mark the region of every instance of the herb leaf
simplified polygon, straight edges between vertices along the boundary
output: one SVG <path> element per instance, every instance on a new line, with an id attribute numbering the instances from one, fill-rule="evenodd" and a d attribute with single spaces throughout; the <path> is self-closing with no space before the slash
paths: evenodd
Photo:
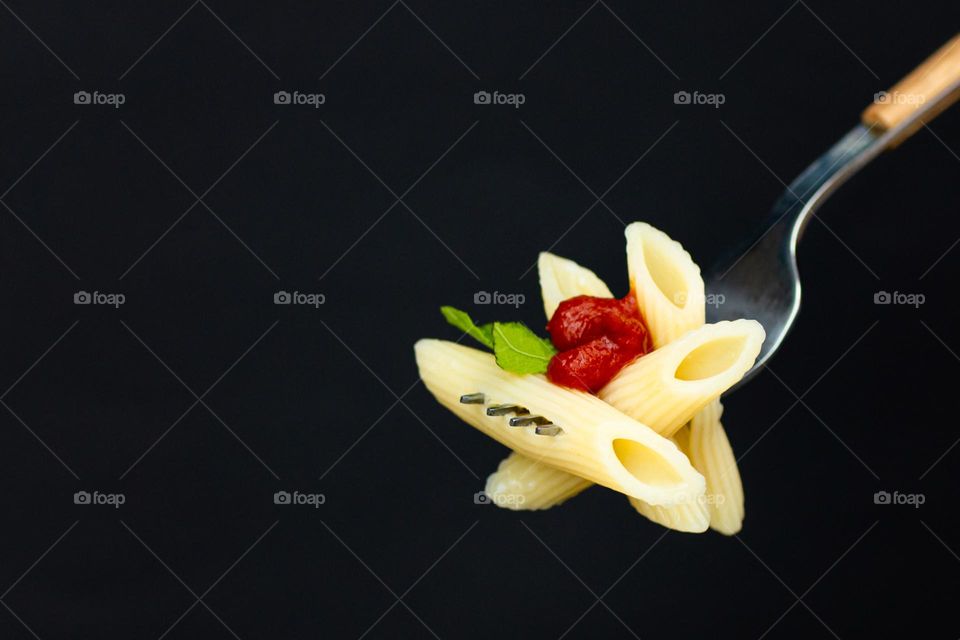
<path id="1" fill-rule="evenodd" d="M 520 322 L 509 322 L 505 323 L 495 322 L 493 326 L 493 348 L 497 363 L 502 369 L 519 374 L 545 373 L 550 360 L 557 352 L 550 341 L 540 337 Z"/>
<path id="2" fill-rule="evenodd" d="M 495 349 L 493 334 L 493 323 L 477 326 L 466 312 L 455 308 L 451 306 L 442 306 L 440 310 L 447 322 L 475 339 L 482 344 L 491 349 Z"/>

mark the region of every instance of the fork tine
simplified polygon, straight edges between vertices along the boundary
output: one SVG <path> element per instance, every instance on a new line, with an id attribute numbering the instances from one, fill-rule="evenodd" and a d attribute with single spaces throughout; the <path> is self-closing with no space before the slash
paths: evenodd
<path id="1" fill-rule="evenodd" d="M 485 404 L 485 395 L 482 393 L 476 392 L 478 393 L 473 393 L 461 395 L 459 401 L 464 404 Z"/>
<path id="2" fill-rule="evenodd" d="M 549 420 L 542 416 L 536 415 L 530 416 L 529 414 L 522 417 L 515 417 L 510 419 L 508 424 L 512 427 L 518 427 L 534 425 L 544 425 L 551 424 Z"/>
<path id="3" fill-rule="evenodd" d="M 518 405 L 512 404 L 500 404 L 486 408 L 486 415 L 491 416 L 501 416 L 512 413 L 519 416 L 529 414 L 529 410 Z"/>
<path id="4" fill-rule="evenodd" d="M 536 426 L 535 431 L 536 435 L 551 436 L 556 436 L 563 432 L 562 428 L 557 425 L 551 423 L 546 425 L 540 425 Z"/>

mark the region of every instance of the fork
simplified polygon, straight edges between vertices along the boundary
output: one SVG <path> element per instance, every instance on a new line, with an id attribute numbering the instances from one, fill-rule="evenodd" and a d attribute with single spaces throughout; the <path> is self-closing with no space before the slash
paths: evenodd
<path id="1" fill-rule="evenodd" d="M 705 287 L 717 303 L 707 307 L 707 322 L 744 318 L 756 319 L 764 326 L 767 337 L 755 364 L 728 393 L 742 385 L 758 373 L 780 346 L 794 323 L 800 308 L 801 290 L 796 258 L 797 245 L 805 226 L 814 213 L 835 190 L 883 151 L 894 148 L 960 98 L 960 34 L 950 40 L 889 90 L 875 94 L 873 103 L 862 112 L 860 122 L 797 177 L 774 204 L 768 219 L 753 240 L 723 259 L 706 274 Z"/>

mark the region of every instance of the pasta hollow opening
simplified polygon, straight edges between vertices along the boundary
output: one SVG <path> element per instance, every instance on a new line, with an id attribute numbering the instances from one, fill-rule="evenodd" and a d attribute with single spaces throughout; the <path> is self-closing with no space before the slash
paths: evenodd
<path id="1" fill-rule="evenodd" d="M 614 439 L 613 448 L 616 456 L 625 469 L 641 482 L 653 486 L 666 486 L 680 483 L 683 479 L 675 470 L 671 464 L 658 453 L 636 441 L 625 439 Z"/>
<path id="2" fill-rule="evenodd" d="M 740 357 L 745 347 L 746 341 L 746 336 L 730 336 L 709 341 L 692 350 L 679 364 L 674 375 L 677 379 L 685 381 L 694 381 L 706 379 L 719 374 L 730 368 Z"/>
<path id="3" fill-rule="evenodd" d="M 643 254 L 646 267 L 654 283 L 671 303 L 681 309 L 686 307 L 688 300 L 688 293 L 687 282 L 681 271 L 677 268 L 675 260 L 670 258 L 664 251 L 663 247 L 657 242 L 651 242 L 644 239 L 643 244 Z"/>

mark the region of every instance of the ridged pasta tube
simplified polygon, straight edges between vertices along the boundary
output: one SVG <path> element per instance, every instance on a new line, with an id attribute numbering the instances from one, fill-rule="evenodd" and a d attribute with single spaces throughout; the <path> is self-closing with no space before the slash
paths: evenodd
<path id="1" fill-rule="evenodd" d="M 705 481 L 673 443 L 594 396 L 554 385 L 541 375 L 517 375 L 499 368 L 491 354 L 450 342 L 426 339 L 416 342 L 415 351 L 421 379 L 438 401 L 464 421 L 511 448 L 532 458 L 651 504 L 673 504 L 705 491 Z M 553 437 L 534 434 L 534 427 L 510 427 L 506 416 L 487 416 L 483 405 L 460 403 L 461 394 L 482 393 L 489 403 L 515 403 L 527 408 L 534 415 L 543 416 L 562 428 L 563 432 Z"/>
<path id="2" fill-rule="evenodd" d="M 722 408 L 721 401 L 717 400 L 710 403 L 692 419 L 690 427 L 689 446 L 686 452 L 695 468 L 705 476 L 707 484 L 706 499 L 710 514 L 710 527 L 721 534 L 732 535 L 740 531 L 745 513 L 743 488 L 735 457 L 721 422 Z"/>

